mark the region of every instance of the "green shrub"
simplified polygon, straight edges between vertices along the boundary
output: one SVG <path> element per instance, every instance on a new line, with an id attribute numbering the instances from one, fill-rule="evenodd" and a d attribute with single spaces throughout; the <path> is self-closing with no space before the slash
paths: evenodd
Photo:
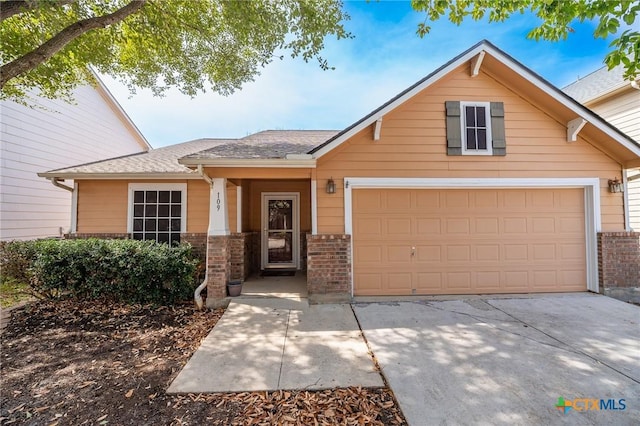
<path id="1" fill-rule="evenodd" d="M 31 287 L 35 292 L 50 298 L 69 296 L 84 299 L 104 298 L 131 303 L 146 303 L 169 304 L 190 298 L 195 287 L 195 275 L 197 261 L 192 258 L 190 245 L 186 244 L 171 246 L 150 241 L 85 239 L 74 240 L 44 240 L 37 243 L 36 253 L 30 268 Z"/>
<path id="2" fill-rule="evenodd" d="M 40 241 L 4 241 L 0 243 L 0 273 L 2 277 L 2 282 L 9 281 L 14 281 L 20 284 L 25 285 L 30 282 L 30 267 L 36 255 L 37 246 Z"/>

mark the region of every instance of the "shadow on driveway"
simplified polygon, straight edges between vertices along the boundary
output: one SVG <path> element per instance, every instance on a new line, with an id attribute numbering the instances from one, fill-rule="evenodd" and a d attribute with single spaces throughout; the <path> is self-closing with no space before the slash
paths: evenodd
<path id="1" fill-rule="evenodd" d="M 414 425 L 433 424 L 640 424 L 640 308 L 603 296 L 582 293 L 528 298 L 491 298 L 467 300 L 356 304 L 354 310 L 370 346 L 409 423 Z M 619 399 L 625 399 L 626 410 L 587 410 L 579 413 L 574 409 L 564 413 L 555 407 L 559 397 L 572 401 L 578 398 L 616 400 L 616 408 L 620 408 Z"/>

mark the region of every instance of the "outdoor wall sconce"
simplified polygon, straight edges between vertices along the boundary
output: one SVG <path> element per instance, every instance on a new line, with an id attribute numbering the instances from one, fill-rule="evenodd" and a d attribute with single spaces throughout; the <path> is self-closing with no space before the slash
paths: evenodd
<path id="1" fill-rule="evenodd" d="M 336 185 L 333 179 L 331 178 L 327 181 L 326 188 L 326 193 L 330 194 L 334 194 L 336 191 Z"/>
<path id="2" fill-rule="evenodd" d="M 619 178 L 615 178 L 613 179 L 608 181 L 609 191 L 612 193 L 622 193 L 624 190 L 623 182 L 618 179 Z"/>

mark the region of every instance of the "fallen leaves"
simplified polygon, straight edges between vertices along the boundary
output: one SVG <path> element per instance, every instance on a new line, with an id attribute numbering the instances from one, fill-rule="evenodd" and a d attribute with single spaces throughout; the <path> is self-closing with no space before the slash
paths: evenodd
<path id="1" fill-rule="evenodd" d="M 15 311 L 11 321 L 2 333 L 3 350 L 0 371 L 3 387 L 0 396 L 0 424 L 76 424 L 269 425 L 364 425 L 374 424 L 395 425 L 406 424 L 389 390 L 353 387 L 318 391 L 286 391 L 213 394 L 166 395 L 166 388 L 221 316 L 223 310 L 202 312 L 196 311 L 189 305 L 173 307 L 137 306 L 91 302 L 61 301 L 56 303 L 42 302 Z"/>

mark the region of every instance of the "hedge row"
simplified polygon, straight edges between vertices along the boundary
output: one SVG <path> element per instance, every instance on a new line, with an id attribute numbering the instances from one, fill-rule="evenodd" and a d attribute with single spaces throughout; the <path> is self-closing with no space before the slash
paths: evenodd
<path id="1" fill-rule="evenodd" d="M 196 266 L 198 262 L 192 255 L 190 245 L 186 244 L 171 246 L 150 241 L 85 239 L 63 240 L 46 240 L 2 243 L 0 247 L 0 265 L 4 276 L 11 277 L 21 282 L 28 282 L 34 292 L 48 298 L 68 296 L 84 299 L 104 298 L 131 303 L 148 303 L 169 304 L 191 298 L 196 284 Z"/>

